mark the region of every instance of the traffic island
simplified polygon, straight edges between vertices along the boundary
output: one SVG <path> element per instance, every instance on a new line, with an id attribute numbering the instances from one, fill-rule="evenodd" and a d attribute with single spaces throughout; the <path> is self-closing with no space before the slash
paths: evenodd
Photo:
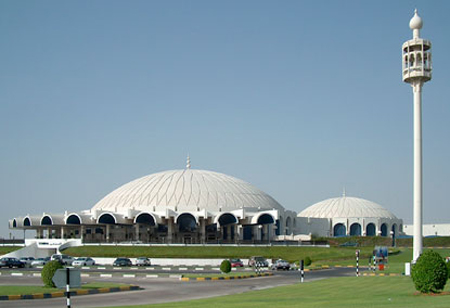
<path id="1" fill-rule="evenodd" d="M 264 273 L 260 274 L 242 275 L 230 276 L 222 276 L 202 277 L 181 277 L 180 280 L 183 281 L 210 281 L 215 280 L 213 281 L 225 280 L 229 280 L 244 279 L 249 278 L 264 277 L 273 276 L 273 273 Z"/>
<path id="2" fill-rule="evenodd" d="M 141 288 L 135 285 L 125 286 L 107 288 L 87 289 L 76 290 L 70 292 L 70 296 L 93 295 L 93 294 L 108 293 L 127 291 L 131 291 L 140 290 Z M 0 300 L 19 300 L 40 299 L 52 298 L 63 297 L 67 297 L 67 292 L 59 291 L 48 293 L 27 294 L 17 295 L 6 295 L 0 296 Z"/>

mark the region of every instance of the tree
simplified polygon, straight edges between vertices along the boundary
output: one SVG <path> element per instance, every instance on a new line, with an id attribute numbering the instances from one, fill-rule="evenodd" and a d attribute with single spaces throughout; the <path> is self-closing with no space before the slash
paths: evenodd
<path id="1" fill-rule="evenodd" d="M 220 269 L 222 273 L 229 273 L 231 270 L 231 264 L 229 260 L 223 260 L 220 266 Z"/>
<path id="2" fill-rule="evenodd" d="M 432 250 L 427 250 L 419 257 L 416 263 L 412 268 L 412 278 L 416 289 L 422 293 L 437 293 L 444 289 L 446 283 L 449 275 L 448 269 L 446 264 L 444 260 L 440 254 Z"/>
<path id="3" fill-rule="evenodd" d="M 59 261 L 53 260 L 55 261 L 51 261 L 44 265 L 44 266 L 41 272 L 41 278 L 45 286 L 54 288 L 55 284 L 53 283 L 52 279 L 57 270 L 63 267 Z"/>

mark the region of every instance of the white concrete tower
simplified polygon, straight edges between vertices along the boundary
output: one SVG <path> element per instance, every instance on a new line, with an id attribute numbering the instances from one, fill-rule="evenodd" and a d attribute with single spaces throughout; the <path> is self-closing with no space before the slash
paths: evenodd
<path id="1" fill-rule="evenodd" d="M 422 126 L 421 122 L 422 118 L 421 112 L 422 88 L 423 84 L 431 79 L 432 75 L 431 48 L 431 42 L 420 38 L 420 30 L 423 25 L 423 20 L 419 17 L 416 9 L 409 25 L 413 33 L 413 39 L 406 41 L 402 46 L 402 69 L 403 81 L 411 84 L 413 89 L 414 103 L 414 197 L 413 195 L 414 211 L 413 261 L 416 261 L 422 253 L 423 242 L 422 227 Z"/>

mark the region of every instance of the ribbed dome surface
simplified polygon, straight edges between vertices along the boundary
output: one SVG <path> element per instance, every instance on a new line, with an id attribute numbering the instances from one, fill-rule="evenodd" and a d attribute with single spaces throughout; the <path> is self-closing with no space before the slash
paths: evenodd
<path id="1" fill-rule="evenodd" d="M 242 207 L 252 207 L 264 209 L 284 209 L 281 205 L 270 196 L 244 181 L 224 174 L 209 171 L 190 169 L 184 170 L 174 170 L 148 175 L 130 182 L 113 191 L 97 203 L 92 209 L 99 209 L 115 211 L 126 209 L 145 209 L 149 207 L 174 206 L 184 209 L 196 211 L 204 209 L 218 212 L 220 207 L 230 209 L 238 209 Z"/>
<path id="2" fill-rule="evenodd" d="M 389 211 L 380 205 L 364 199 L 353 197 L 339 197 L 325 200 L 317 203 L 307 208 L 297 215 L 303 217 L 326 218 L 388 218 L 397 219 L 397 217 Z"/>

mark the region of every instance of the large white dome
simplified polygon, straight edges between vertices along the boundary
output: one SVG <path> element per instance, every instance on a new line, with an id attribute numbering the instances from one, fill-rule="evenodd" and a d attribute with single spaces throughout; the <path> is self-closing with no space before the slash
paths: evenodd
<path id="1" fill-rule="evenodd" d="M 398 219 L 395 215 L 380 205 L 370 201 L 360 198 L 343 196 L 341 197 L 328 199 L 317 203 L 307 208 L 297 215 L 300 217 L 329 218 L 387 218 Z"/>
<path id="2" fill-rule="evenodd" d="M 222 208 L 227 210 L 240 209 L 240 207 L 266 209 L 284 209 L 281 205 L 270 196 L 245 181 L 223 174 L 209 171 L 189 169 L 182 170 L 174 170 L 148 175 L 125 184 L 112 192 L 99 201 L 92 209 L 116 211 L 131 209 L 148 209 L 152 207 L 162 207 L 173 206 L 182 209 L 195 211 L 200 210 L 218 211 Z"/>

